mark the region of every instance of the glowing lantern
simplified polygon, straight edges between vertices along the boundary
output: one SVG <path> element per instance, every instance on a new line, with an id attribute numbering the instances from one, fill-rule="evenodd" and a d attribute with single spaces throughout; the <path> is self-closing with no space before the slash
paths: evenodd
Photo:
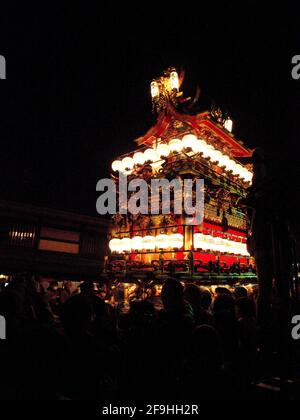
<path id="1" fill-rule="evenodd" d="M 221 163 L 220 161 L 220 166 L 225 168 L 226 169 L 231 167 L 232 163 L 232 161 L 228 156 L 224 155 L 223 155 Z"/>
<path id="2" fill-rule="evenodd" d="M 202 149 L 201 142 L 200 140 L 196 139 L 195 143 L 193 147 L 193 152 L 196 153 L 201 153 Z"/>
<path id="3" fill-rule="evenodd" d="M 235 162 L 231 159 L 229 157 L 227 161 L 227 157 L 224 165 L 227 171 L 232 171 L 234 173 L 236 166 Z M 224 164 L 224 159 L 223 162 Z"/>
<path id="4" fill-rule="evenodd" d="M 244 178 L 246 182 L 252 182 L 253 176 L 253 175 L 250 171 L 246 170 L 245 171 L 243 174 Z"/>
<path id="5" fill-rule="evenodd" d="M 204 158 L 210 158 L 213 153 L 215 150 L 213 146 L 209 145 L 207 145 L 202 152 Z"/>
<path id="6" fill-rule="evenodd" d="M 112 253 L 113 252 L 121 252 L 121 240 L 116 238 L 112 239 L 111 239 L 109 243 L 109 247 Z"/>
<path id="7" fill-rule="evenodd" d="M 196 149 L 200 148 L 199 153 L 205 154 L 205 153 L 207 149 L 208 145 L 204 140 L 198 140 L 198 142 L 196 146 L 195 144 Z"/>
<path id="8" fill-rule="evenodd" d="M 243 178 L 244 170 L 243 166 L 239 164 L 236 164 L 235 168 L 236 170 L 237 175 L 242 178 Z"/>
<path id="9" fill-rule="evenodd" d="M 211 150 L 210 156 L 210 160 L 211 158 L 212 162 L 216 162 L 220 163 L 220 167 L 221 166 L 221 162 L 223 159 L 223 155 L 220 151 L 216 150 L 212 151 Z"/>
<path id="10" fill-rule="evenodd" d="M 137 164 L 143 165 L 145 162 L 145 157 L 143 153 L 141 152 L 136 152 L 133 157 L 134 164 L 139 165 Z"/>
<path id="11" fill-rule="evenodd" d="M 159 89 L 158 83 L 156 81 L 152 81 L 150 86 L 151 88 L 151 95 L 153 99 L 159 97 L 160 92 Z"/>
<path id="12" fill-rule="evenodd" d="M 172 139 L 169 143 L 169 147 L 171 152 L 180 152 L 182 149 L 183 148 L 183 144 L 181 140 L 177 139 Z"/>
<path id="13" fill-rule="evenodd" d="M 227 131 L 232 132 L 233 126 L 233 121 L 229 118 L 228 117 L 224 123 L 224 127 Z"/>
<path id="14" fill-rule="evenodd" d="M 134 250 L 142 250 L 143 248 L 143 238 L 139 236 L 136 236 L 132 238 L 131 243 L 131 248 Z"/>
<path id="15" fill-rule="evenodd" d="M 159 160 L 159 157 L 155 150 L 151 148 L 148 148 L 144 153 L 144 157 L 146 162 L 148 161 L 155 162 Z"/>
<path id="16" fill-rule="evenodd" d="M 155 244 L 157 248 L 161 249 L 165 249 L 170 247 L 171 245 L 170 243 L 169 236 L 165 234 L 159 234 L 155 239 Z"/>
<path id="17" fill-rule="evenodd" d="M 183 235 L 179 233 L 176 233 L 171 235 L 169 241 L 170 239 L 170 244 L 172 248 L 178 248 L 178 249 L 183 247 Z"/>
<path id="18" fill-rule="evenodd" d="M 144 236 L 142 240 L 143 249 L 150 250 L 154 250 L 155 248 L 155 237 L 153 236 Z"/>
<path id="19" fill-rule="evenodd" d="M 220 252 L 225 253 L 227 252 L 227 243 L 226 239 L 220 238 L 216 238 L 215 243 L 216 250 Z"/>
<path id="20" fill-rule="evenodd" d="M 170 88 L 175 90 L 179 90 L 179 82 L 178 73 L 176 71 L 172 71 L 170 74 L 169 79 L 170 84 Z"/>
<path id="21" fill-rule="evenodd" d="M 197 248 L 202 248 L 203 238 L 203 234 L 201 233 L 198 233 L 194 234 L 194 247 Z"/>
<path id="22" fill-rule="evenodd" d="M 184 148 L 189 148 L 193 150 L 194 150 L 195 147 L 197 147 L 197 139 L 195 135 L 190 134 L 183 136 L 182 143 Z"/>
<path id="23" fill-rule="evenodd" d="M 129 238 L 124 238 L 122 239 L 121 240 L 121 245 L 120 243 L 121 251 L 131 251 L 131 239 Z"/>
<path id="24" fill-rule="evenodd" d="M 125 171 L 127 171 L 133 169 L 134 165 L 134 163 L 133 159 L 129 157 L 125 157 L 122 161 L 123 169 L 124 167 Z"/>
<path id="25" fill-rule="evenodd" d="M 124 170 L 124 168 L 122 162 L 119 160 L 115 160 L 112 164 L 112 170 L 118 172 L 116 171 L 120 171 L 120 172 Z"/>
<path id="26" fill-rule="evenodd" d="M 157 153 L 159 157 L 167 157 L 169 155 L 170 151 L 170 149 L 168 145 L 166 144 L 160 144 L 157 146 L 156 153 Z"/>

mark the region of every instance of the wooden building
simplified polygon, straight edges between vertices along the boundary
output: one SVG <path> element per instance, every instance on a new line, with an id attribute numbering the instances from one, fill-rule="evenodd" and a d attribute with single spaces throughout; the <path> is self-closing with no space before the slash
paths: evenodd
<path id="1" fill-rule="evenodd" d="M 46 277 L 58 280 L 97 280 L 102 271 L 106 244 L 108 221 L 99 217 L 91 217 L 66 211 L 0 200 L 0 275 L 2 279 L 15 274 L 27 272 L 41 277 Z"/>

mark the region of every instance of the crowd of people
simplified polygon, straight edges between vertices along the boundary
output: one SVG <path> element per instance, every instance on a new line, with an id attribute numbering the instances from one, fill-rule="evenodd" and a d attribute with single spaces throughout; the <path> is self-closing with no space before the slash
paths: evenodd
<path id="1" fill-rule="evenodd" d="M 7 340 L 0 340 L 1 375 L 0 380 L 0 398 L 18 400 L 62 399 L 79 400 L 150 402 L 155 401 L 194 401 L 251 398 L 251 384 L 260 372 L 260 332 L 256 320 L 255 298 L 245 287 L 237 287 L 234 293 L 222 287 L 215 290 L 214 296 L 207 288 L 199 287 L 191 283 L 184 285 L 176 279 L 169 278 L 164 282 L 161 293 L 162 309 L 158 310 L 150 300 L 131 301 L 129 312 L 124 313 L 106 302 L 103 288 L 95 289 L 91 283 L 83 283 L 79 294 L 72 289 L 72 284 L 68 282 L 58 295 L 55 281 L 46 290 L 37 279 L 22 277 L 11 282 L 0 294 L 0 313 L 5 317 L 7 324 Z"/>

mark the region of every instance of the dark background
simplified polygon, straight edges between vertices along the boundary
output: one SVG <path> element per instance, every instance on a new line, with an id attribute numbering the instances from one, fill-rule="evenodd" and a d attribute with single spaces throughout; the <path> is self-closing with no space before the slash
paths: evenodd
<path id="1" fill-rule="evenodd" d="M 291 79 L 291 57 L 300 53 L 298 22 L 299 11 L 295 2 L 285 2 L 284 6 L 246 2 L 239 6 L 233 1 L 219 6 L 216 2 L 207 7 L 204 2 L 173 4 L 169 2 L 165 11 L 158 5 L 125 6 L 123 10 L 116 2 L 109 11 L 98 1 L 98 8 L 86 2 L 80 5 L 69 5 L 11 6 L 5 11 L 1 5 L 0 26 L 0 53 L 7 59 L 7 81 L 0 80 L 0 197 L 74 210 L 95 215 L 96 183 L 99 178 L 110 176 L 110 163 L 120 154 L 134 150 L 135 146 L 133 140 L 143 134 L 156 121 L 151 112 L 149 85 L 152 78 L 159 76 L 166 67 L 173 66 L 186 69 L 186 76 L 183 88 L 186 95 L 193 94 L 198 84 L 201 89 L 200 104 L 203 110 L 209 107 L 211 99 L 229 111 L 234 121 L 234 133 L 250 147 L 265 146 L 270 159 L 283 176 L 286 167 L 295 168 L 299 166 L 299 112 L 300 82 Z"/>

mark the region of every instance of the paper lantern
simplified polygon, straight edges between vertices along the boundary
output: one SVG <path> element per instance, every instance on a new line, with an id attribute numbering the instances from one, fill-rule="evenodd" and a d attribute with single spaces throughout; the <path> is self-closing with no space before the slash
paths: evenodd
<path id="1" fill-rule="evenodd" d="M 159 157 L 155 150 L 151 148 L 149 148 L 144 152 L 144 156 L 146 163 L 147 161 L 154 162 L 155 162 L 159 160 Z"/>
<path id="2" fill-rule="evenodd" d="M 124 238 L 120 240 L 122 241 L 121 242 L 120 246 L 122 251 L 127 251 L 125 252 L 131 251 L 131 239 L 129 238 Z"/>
<path id="3" fill-rule="evenodd" d="M 196 139 L 196 140 L 193 147 L 193 152 L 196 153 L 201 153 L 203 148 L 201 141 L 201 140 Z"/>
<path id="4" fill-rule="evenodd" d="M 205 145 L 207 146 L 203 149 L 202 153 L 204 158 L 210 158 L 210 157 L 215 150 L 213 146 L 209 145 Z"/>
<path id="5" fill-rule="evenodd" d="M 148 250 L 154 250 L 155 248 L 155 237 L 153 236 L 144 236 L 142 240 L 143 249 Z"/>
<path id="6" fill-rule="evenodd" d="M 132 250 L 142 250 L 143 248 L 143 238 L 139 236 L 136 236 L 132 238 L 131 242 L 131 246 Z"/>
<path id="7" fill-rule="evenodd" d="M 157 146 L 156 153 L 157 153 L 159 157 L 167 157 L 169 155 L 170 151 L 170 149 L 168 145 L 166 144 L 160 144 Z"/>
<path id="8" fill-rule="evenodd" d="M 197 147 L 197 139 L 195 135 L 191 134 L 188 134 L 183 137 L 182 142 L 184 148 L 189 148 L 193 150 L 194 150 L 195 147 Z"/>
<path id="9" fill-rule="evenodd" d="M 179 80 L 178 73 L 176 71 L 172 71 L 170 74 L 169 78 L 170 88 L 178 91 L 179 87 Z"/>
<path id="10" fill-rule="evenodd" d="M 133 158 L 134 164 L 139 165 L 137 164 L 143 165 L 145 162 L 145 158 L 144 153 L 140 152 L 136 152 L 133 156 Z"/>
<path id="11" fill-rule="evenodd" d="M 122 164 L 126 172 L 127 171 L 133 169 L 134 165 L 134 160 L 130 157 L 126 157 L 122 160 Z"/>
<path id="12" fill-rule="evenodd" d="M 160 93 L 158 83 L 156 81 L 152 81 L 150 86 L 151 90 L 151 95 L 153 99 L 158 97 Z"/>
<path id="13" fill-rule="evenodd" d="M 182 150 L 183 146 L 182 141 L 178 139 L 172 139 L 169 143 L 169 147 L 171 152 L 180 152 Z"/>
<path id="14" fill-rule="evenodd" d="M 224 127 L 227 131 L 232 132 L 233 126 L 233 121 L 229 118 L 228 117 L 224 123 Z"/>
<path id="15" fill-rule="evenodd" d="M 170 239 L 169 237 L 171 247 L 174 248 L 178 248 L 178 249 L 183 247 L 183 235 L 179 233 L 177 233 L 170 235 Z"/>
<path id="16" fill-rule="evenodd" d="M 118 171 L 123 171 L 124 169 L 122 162 L 119 160 L 115 160 L 112 164 L 112 170 L 117 172 Z"/>
<path id="17" fill-rule="evenodd" d="M 170 247 L 171 246 L 169 236 L 165 234 L 159 234 L 155 239 L 155 244 L 157 248 L 161 249 L 165 249 Z"/>
<path id="18" fill-rule="evenodd" d="M 221 160 L 223 159 L 223 155 L 220 151 L 216 150 L 212 150 L 210 154 L 210 158 L 212 162 L 218 162 L 219 164 L 220 167 L 221 165 Z"/>
<path id="19" fill-rule="evenodd" d="M 203 238 L 203 234 L 201 233 L 197 233 L 195 234 L 194 235 L 194 246 L 195 248 L 199 248 L 203 249 L 203 242 L 204 244 Z"/>
<path id="20" fill-rule="evenodd" d="M 121 240 L 116 238 L 112 239 L 111 239 L 109 243 L 109 247 L 112 252 L 121 252 Z"/>

